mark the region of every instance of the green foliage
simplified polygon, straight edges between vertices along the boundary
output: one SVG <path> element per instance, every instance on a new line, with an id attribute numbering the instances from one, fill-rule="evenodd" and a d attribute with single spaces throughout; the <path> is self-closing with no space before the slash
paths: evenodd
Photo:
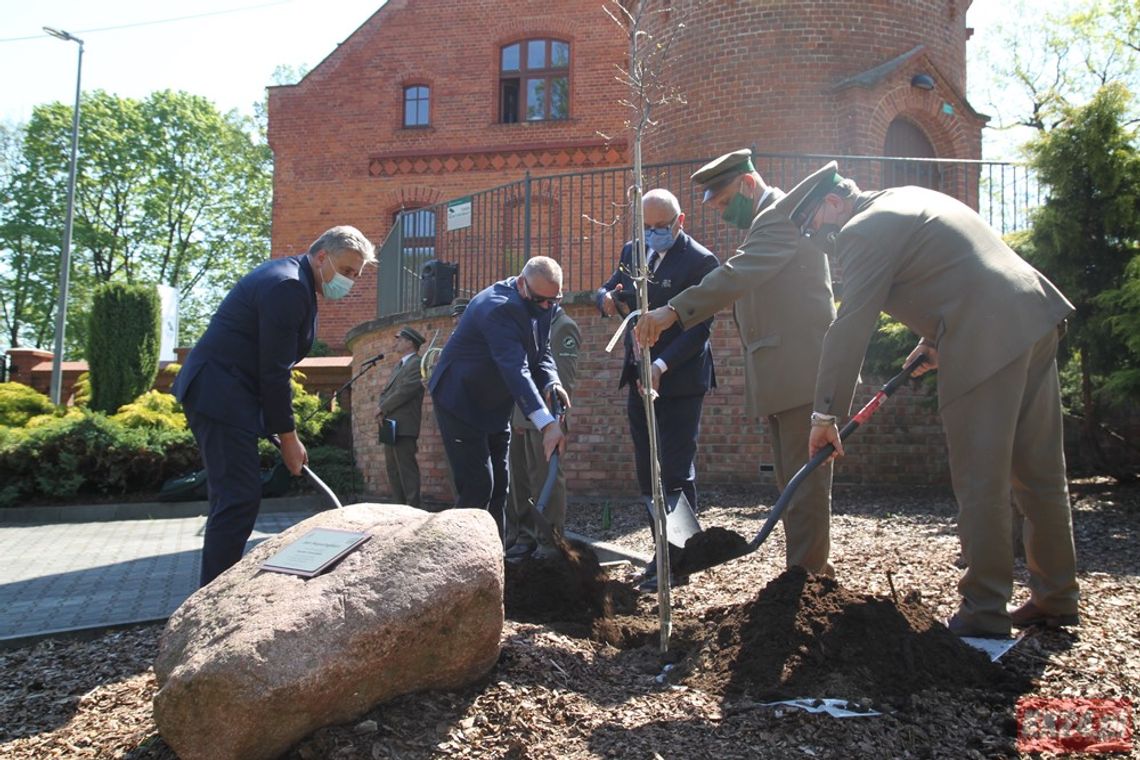
<path id="1" fill-rule="evenodd" d="M 222 115 L 205 97 L 163 90 L 138 101 L 97 91 L 83 95 L 66 350 L 81 355 L 86 347 L 87 313 L 96 284 L 113 281 L 165 283 L 179 289 L 182 338 L 184 342 L 200 334 L 223 294 L 247 270 L 267 257 L 273 157 L 256 123 L 236 113 Z M 0 257 L 0 324 L 10 345 L 45 345 L 51 340 L 69 167 L 72 103 L 36 106 L 28 124 L 0 131 Z"/>
<path id="2" fill-rule="evenodd" d="M 157 428 L 169 430 L 186 430 L 187 423 L 181 407 L 173 395 L 152 390 L 143 394 L 130 403 L 122 406 L 111 419 L 128 428 Z"/>
<path id="3" fill-rule="evenodd" d="M 894 320 L 884 313 L 880 313 L 877 326 L 868 347 L 863 364 L 862 373 L 864 377 L 889 378 L 899 372 L 905 359 L 918 343 L 918 337 L 903 324 Z"/>
<path id="4" fill-rule="evenodd" d="M 83 372 L 78 377 L 74 386 L 73 397 L 73 404 L 78 407 L 86 409 L 90 407 L 92 393 L 90 372 Z"/>
<path id="5" fill-rule="evenodd" d="M 161 303 L 154 285 L 135 285 L 119 282 L 109 282 L 96 289 L 91 315 L 88 350 L 92 394 L 90 406 L 93 410 L 112 413 L 152 387 L 157 373 L 161 336 Z"/>
<path id="6" fill-rule="evenodd" d="M 10 506 L 26 499 L 71 500 L 86 495 L 103 495 L 136 491 L 157 491 L 165 480 L 193 468 L 198 459 L 192 436 L 186 431 L 126 427 L 98 413 L 81 413 L 57 419 L 26 431 L 24 436 L 8 445 L 0 446 L 0 481 L 6 486 L 0 494 L 0 506 Z"/>
<path id="7" fill-rule="evenodd" d="M 1075 305 L 1064 346 L 1080 364 L 1080 411 L 1090 422 L 1098 419 L 1097 405 L 1135 387 L 1129 379 L 1140 366 L 1140 353 L 1131 333 L 1140 323 L 1140 303 L 1132 296 L 1137 269 L 1132 263 L 1140 252 L 1140 159 L 1134 130 L 1124 127 L 1131 96 L 1120 84 L 1102 86 L 1088 106 L 1063 108 L 1064 122 L 1031 143 L 1028 149 L 1041 180 L 1050 190 L 1046 203 L 1034 212 L 1032 232 L 1014 243 L 1022 254 L 1057 285 Z"/>
<path id="8" fill-rule="evenodd" d="M 0 427 L 23 427 L 30 418 L 40 415 L 50 414 L 55 411 L 55 406 L 48 397 L 21 383 L 9 382 L 0 384 Z"/>
<path id="9" fill-rule="evenodd" d="M 353 465 L 351 452 L 343 448 L 332 446 L 315 446 L 308 448 L 310 469 L 343 501 L 363 487 L 363 476 Z"/>

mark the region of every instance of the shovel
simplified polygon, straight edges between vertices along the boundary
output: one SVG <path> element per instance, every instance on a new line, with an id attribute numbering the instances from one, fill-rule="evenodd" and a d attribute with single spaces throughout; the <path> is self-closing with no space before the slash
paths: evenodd
<path id="1" fill-rule="evenodd" d="M 302 465 L 302 473 L 308 478 L 314 487 L 325 495 L 335 508 L 342 508 L 342 505 L 335 493 L 306 465 Z M 281 443 L 278 436 L 275 434 L 267 437 L 280 452 L 281 449 Z"/>
<path id="2" fill-rule="evenodd" d="M 557 531 L 544 514 L 556 482 L 559 463 L 559 453 L 556 448 L 552 453 L 549 461 L 547 475 L 536 502 L 528 502 L 529 511 L 542 544 L 547 545 L 557 545 L 556 533 L 560 539 L 560 531 Z M 562 408 L 560 399 L 557 394 L 553 394 L 551 411 L 555 419 L 555 424 L 561 424 L 561 418 L 564 412 Z"/>
<path id="3" fill-rule="evenodd" d="M 715 566 L 755 551 L 763 544 L 785 511 L 799 485 L 821 464 L 826 461 L 835 451 L 834 445 L 830 444 L 818 452 L 789 480 L 757 535 L 749 542 L 733 532 L 715 528 L 695 535 L 691 540 L 687 541 L 675 564 L 677 573 L 686 575 Z M 846 440 L 849 435 L 866 423 L 883 402 L 908 380 L 912 372 L 927 360 L 925 355 L 919 355 L 892 378 L 850 419 L 840 432 L 840 440 Z"/>

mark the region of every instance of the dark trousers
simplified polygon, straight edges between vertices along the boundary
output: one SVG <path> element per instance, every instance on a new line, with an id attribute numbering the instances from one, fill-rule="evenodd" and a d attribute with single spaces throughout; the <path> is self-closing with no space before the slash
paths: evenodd
<path id="1" fill-rule="evenodd" d="M 420 473 L 416 457 L 418 449 L 417 438 L 413 436 L 397 436 L 394 445 L 384 445 L 386 471 L 395 502 L 421 509 L 420 484 Z"/>
<path id="2" fill-rule="evenodd" d="M 262 484 L 256 434 L 186 410 L 188 422 L 197 442 L 207 474 L 209 515 L 206 523 L 200 573 L 200 585 L 204 586 L 241 559 L 246 544 L 252 532 L 260 507 Z"/>
<path id="3" fill-rule="evenodd" d="M 510 433 L 508 422 L 504 422 L 504 430 L 491 433 L 486 433 L 470 425 L 436 404 L 434 408 L 446 454 L 452 471 L 457 495 L 455 507 L 485 509 L 491 513 L 502 539 L 504 532 L 504 509 L 508 488 L 508 456 Z"/>
<path id="4" fill-rule="evenodd" d="M 654 402 L 658 431 L 658 454 L 660 462 L 662 485 L 665 493 L 680 491 L 684 493 L 694 513 L 698 512 L 695 461 L 704 394 L 678 397 L 660 397 Z M 631 383 L 627 404 L 627 410 L 634 447 L 636 472 L 642 496 L 652 495 L 648 430 L 643 399 Z"/>

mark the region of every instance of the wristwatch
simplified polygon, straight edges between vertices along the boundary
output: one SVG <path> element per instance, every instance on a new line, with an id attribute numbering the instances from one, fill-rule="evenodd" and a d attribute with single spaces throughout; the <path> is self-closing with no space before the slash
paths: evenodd
<path id="1" fill-rule="evenodd" d="M 827 414 L 817 412 L 812 412 L 810 420 L 812 427 L 823 426 L 837 425 L 838 416 Z"/>

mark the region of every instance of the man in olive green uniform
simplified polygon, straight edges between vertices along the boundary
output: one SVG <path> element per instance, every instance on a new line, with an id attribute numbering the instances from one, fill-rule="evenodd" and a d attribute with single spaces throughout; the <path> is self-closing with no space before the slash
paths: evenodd
<path id="1" fill-rule="evenodd" d="M 826 248 L 832 244 L 844 276 L 844 296 L 836 319 L 825 336 L 816 387 L 811 437 L 812 454 L 831 442 L 843 454 L 835 421 L 849 411 L 856 379 L 880 311 L 886 312 L 922 337 L 911 356 L 924 353 L 929 361 L 917 374 L 937 367 L 939 407 L 948 444 L 952 482 L 959 506 L 958 527 L 966 569 L 959 583 L 962 602 L 948 626 L 961 635 L 1007 635 L 1012 625 L 1074 625 L 1079 622 L 1074 543 L 1063 452 L 1062 419 L 1056 358 L 1059 327 L 1074 308 L 1052 283 L 1012 251 L 974 211 L 947 195 L 916 186 L 861 193 L 853 181 L 842 179 L 832 161 L 793 190 L 792 223 Z M 1011 613 L 1007 609 L 1012 589 L 1010 490 L 1025 519 L 1024 540 L 1030 580 L 1031 600 Z"/>
<path id="2" fill-rule="evenodd" d="M 516 405 L 511 422 L 512 432 L 509 447 L 509 488 L 506 522 L 506 555 L 508 559 L 520 559 L 532 553 L 540 559 L 557 550 L 545 542 L 536 529 L 528 504 L 537 501 L 548 474 L 549 464 L 545 456 L 542 434 Z M 550 331 L 550 344 L 559 377 L 567 391 L 573 391 L 581 337 L 578 325 L 562 308 L 558 308 L 552 319 Z M 563 532 L 566 518 L 566 495 L 564 471 L 560 457 L 558 462 L 556 480 L 543 515 L 556 531 Z"/>
<path id="3" fill-rule="evenodd" d="M 379 398 L 377 418 L 382 426 L 385 420 L 394 420 L 396 424 L 395 444 L 384 444 L 385 463 L 389 482 L 396 502 L 421 508 L 420 475 L 416 458 L 422 415 L 422 404 L 425 391 L 420 372 L 421 357 L 417 354 L 425 339 L 419 332 L 409 326 L 403 326 L 396 335 L 393 352 L 401 356 Z"/>
<path id="4" fill-rule="evenodd" d="M 772 242 L 767 212 L 786 195 L 778 188 L 767 186 L 751 162 L 751 151 L 744 149 L 721 156 L 691 175 L 704 188 L 704 202 L 720 210 L 726 222 L 749 231 L 739 251 L 721 266 L 706 275 L 699 285 L 687 289 L 669 301 L 672 310 L 657 310 L 650 315 L 672 319 L 678 313 L 682 327 L 700 323 L 731 303 L 744 355 L 748 416 L 766 418 L 775 460 L 777 482 L 781 490 L 807 460 L 809 425 L 814 384 L 823 336 L 836 314 L 826 256 L 805 240 L 793 236 L 784 221 L 785 235 Z M 830 494 L 832 473 L 830 464 L 818 468 L 798 488 L 783 517 L 787 566 L 800 566 L 811 572 L 834 574 L 829 559 Z"/>

